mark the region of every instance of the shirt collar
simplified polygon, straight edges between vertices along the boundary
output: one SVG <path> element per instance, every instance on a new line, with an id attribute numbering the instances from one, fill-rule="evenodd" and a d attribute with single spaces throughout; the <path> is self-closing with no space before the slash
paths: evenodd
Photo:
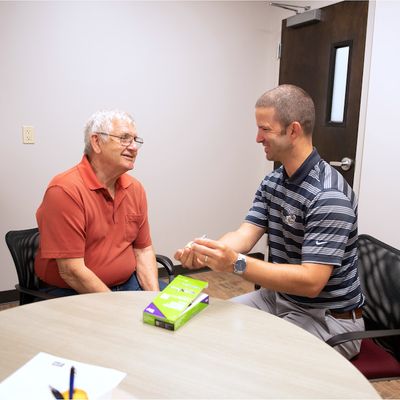
<path id="1" fill-rule="evenodd" d="M 85 184 L 90 190 L 94 190 L 103 189 L 104 185 L 100 183 L 86 155 L 84 155 L 81 161 L 78 165 L 78 170 Z M 116 186 L 125 189 L 131 185 L 132 181 L 127 174 L 123 174 L 118 178 Z"/>
<path id="2" fill-rule="evenodd" d="M 308 175 L 309 173 L 314 167 L 321 159 L 321 158 L 317 151 L 315 147 L 314 147 L 312 152 L 302 164 L 295 172 L 290 178 L 283 167 L 283 172 L 284 180 L 292 184 L 296 185 L 300 185 Z"/>

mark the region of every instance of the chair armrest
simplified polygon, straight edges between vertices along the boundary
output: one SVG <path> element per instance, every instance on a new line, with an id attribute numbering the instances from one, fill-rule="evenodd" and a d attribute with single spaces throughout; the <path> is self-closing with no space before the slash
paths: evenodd
<path id="1" fill-rule="evenodd" d="M 170 283 L 171 282 L 175 275 L 174 272 L 174 265 L 170 258 L 167 257 L 167 256 L 156 254 L 156 259 L 157 263 L 161 264 L 165 269 L 168 275 L 168 279 Z"/>
<path id="2" fill-rule="evenodd" d="M 15 286 L 16 290 L 19 292 L 26 294 L 42 299 L 52 299 L 58 297 L 45 292 L 37 291 L 39 290 L 34 290 L 26 288 L 23 287 L 18 284 L 16 285 Z"/>
<path id="3" fill-rule="evenodd" d="M 377 330 L 361 331 L 349 332 L 341 334 L 336 335 L 332 337 L 326 341 L 327 344 L 333 347 L 340 344 L 348 341 L 355 340 L 374 338 L 394 336 L 400 336 L 400 329 L 389 329 L 387 330 Z"/>

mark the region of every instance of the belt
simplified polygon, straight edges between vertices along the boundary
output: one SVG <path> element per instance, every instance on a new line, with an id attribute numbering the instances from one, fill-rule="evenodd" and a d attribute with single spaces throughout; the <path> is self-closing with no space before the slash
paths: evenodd
<path id="1" fill-rule="evenodd" d="M 344 312 L 337 312 L 333 310 L 330 310 L 331 315 L 335 318 L 340 319 L 357 319 L 362 317 L 362 308 L 358 308 L 356 309 Z"/>

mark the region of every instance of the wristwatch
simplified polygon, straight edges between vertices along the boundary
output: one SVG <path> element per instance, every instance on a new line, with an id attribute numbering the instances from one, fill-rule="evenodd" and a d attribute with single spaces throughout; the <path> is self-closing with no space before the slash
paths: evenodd
<path id="1" fill-rule="evenodd" d="M 234 263 L 233 267 L 233 271 L 235 274 L 242 275 L 246 270 L 247 265 L 246 261 L 246 257 L 242 254 L 239 253 L 237 259 Z"/>

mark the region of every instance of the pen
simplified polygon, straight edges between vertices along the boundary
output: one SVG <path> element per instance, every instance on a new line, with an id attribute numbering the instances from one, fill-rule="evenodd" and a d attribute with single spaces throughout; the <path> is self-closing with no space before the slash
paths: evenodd
<path id="1" fill-rule="evenodd" d="M 70 370 L 69 388 L 69 399 L 73 399 L 74 388 L 74 384 L 75 368 L 72 366 Z"/>
<path id="2" fill-rule="evenodd" d="M 184 247 L 187 248 L 191 248 L 194 242 L 195 241 L 191 241 Z M 203 234 L 200 238 L 200 239 L 204 239 L 207 238 L 207 234 Z"/>
<path id="3" fill-rule="evenodd" d="M 56 389 L 49 385 L 49 387 L 55 399 L 64 399 L 63 395 Z"/>

